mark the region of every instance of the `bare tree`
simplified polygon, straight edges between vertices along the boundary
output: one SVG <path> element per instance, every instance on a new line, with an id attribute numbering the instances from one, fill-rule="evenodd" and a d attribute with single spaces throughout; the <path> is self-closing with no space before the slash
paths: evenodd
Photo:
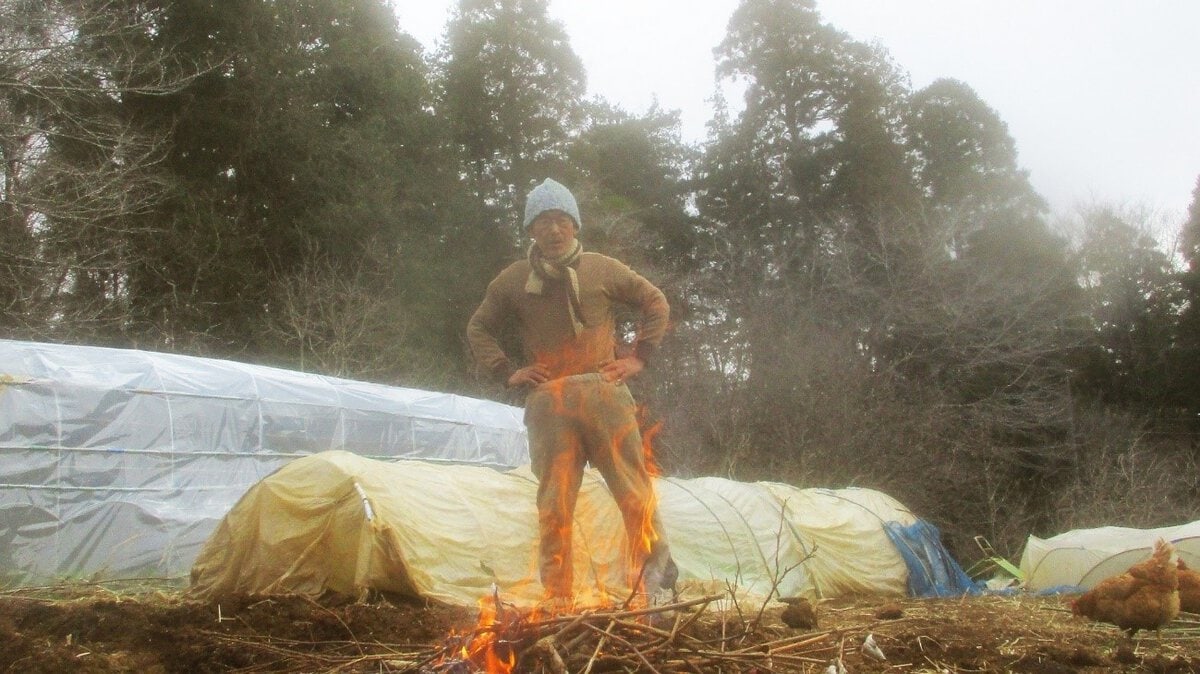
<path id="1" fill-rule="evenodd" d="M 421 292 L 408 292 L 394 271 L 404 264 L 396 252 L 379 245 L 366 245 L 352 263 L 338 262 L 313 243 L 308 248 L 300 267 L 270 280 L 276 294 L 262 323 L 260 340 L 268 344 L 261 350 L 286 366 L 310 372 L 441 390 L 450 390 L 456 375 L 462 376 L 460 367 L 446 358 L 447 349 L 424 342 L 429 337 L 423 322 L 429 309 L 420 306 Z"/>
<path id="2" fill-rule="evenodd" d="M 133 97 L 162 96 L 179 91 L 207 68 L 181 62 L 154 41 L 156 15 L 113 1 L 61 1 L 0 3 L 0 169 L 3 179 L 0 215 L 0 327 L 11 336 L 48 337 L 119 331 L 124 320 L 125 272 L 137 254 L 132 235 L 149 226 L 144 218 L 172 187 L 158 167 L 168 149 L 169 131 L 147 131 L 123 113 L 122 108 Z"/>
<path id="3" fill-rule="evenodd" d="M 1006 266 L 1006 261 L 965 257 L 952 245 L 960 233 L 943 224 L 877 218 L 870 229 L 860 227 L 855 238 L 825 241 L 823 274 L 794 278 L 778 272 L 764 282 L 735 274 L 710 280 L 700 271 L 693 294 L 707 311 L 677 329 L 665 352 L 683 378 L 656 397 L 669 406 L 664 463 L 751 479 L 780 479 L 802 485 L 874 487 L 888 492 L 939 524 L 947 538 L 968 543 L 979 533 L 1000 545 L 1046 520 L 1046 501 L 1056 480 L 1069 478 L 1073 412 L 1070 355 L 1087 333 L 1080 329 L 1082 305 L 1073 304 L 1074 277 L 1064 258 L 1035 272 Z M 777 246 L 760 250 L 755 262 L 772 271 L 816 267 L 794 263 L 800 247 Z M 721 232 L 714 230 L 714 255 L 719 253 Z"/>
<path id="4" fill-rule="evenodd" d="M 403 316 L 391 316 L 390 310 L 396 300 L 376 291 L 381 284 L 371 281 L 370 273 L 362 263 L 352 270 L 341 270 L 314 247 L 310 248 L 301 267 L 273 284 L 280 295 L 273 314 L 265 324 L 268 336 L 277 339 L 281 348 L 276 348 L 301 370 L 341 376 L 372 377 L 388 371 L 393 367 L 391 350 L 383 347 L 387 341 L 402 342 L 407 332 Z"/>

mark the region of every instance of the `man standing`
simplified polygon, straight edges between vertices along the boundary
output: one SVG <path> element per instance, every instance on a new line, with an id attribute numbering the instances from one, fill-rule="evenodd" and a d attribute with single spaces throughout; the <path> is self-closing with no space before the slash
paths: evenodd
<path id="1" fill-rule="evenodd" d="M 506 267 L 489 285 L 484 300 L 469 321 L 467 331 L 472 353 L 479 366 L 509 387 L 527 389 L 524 418 L 528 433 L 532 469 L 539 482 L 537 501 L 540 539 L 539 568 L 548 600 L 562 608 L 570 605 L 573 594 L 572 519 L 585 465 L 590 462 L 602 475 L 621 512 L 630 547 L 630 573 L 655 604 L 673 596 L 676 571 L 658 515 L 652 480 L 647 469 L 632 396 L 625 382 L 640 373 L 665 334 L 670 311 L 665 296 L 658 288 L 619 261 L 603 255 L 583 252 L 577 236 L 581 223 L 577 202 L 566 186 L 548 178 L 527 195 L 523 224 L 533 240 L 526 258 Z M 617 355 L 615 308 L 623 303 L 641 311 L 641 322 L 632 353 Z M 508 321 L 514 323 L 523 346 L 523 363 L 518 367 L 500 346 L 497 336 Z"/>

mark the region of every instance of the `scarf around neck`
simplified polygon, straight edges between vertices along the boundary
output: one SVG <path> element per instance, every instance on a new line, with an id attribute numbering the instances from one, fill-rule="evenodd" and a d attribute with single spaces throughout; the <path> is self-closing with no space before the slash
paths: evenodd
<path id="1" fill-rule="evenodd" d="M 559 280 L 567 279 L 568 309 L 575 335 L 579 335 L 586 326 L 582 319 L 582 310 L 579 298 L 579 285 L 577 273 L 573 266 L 582 254 L 582 247 L 579 241 L 575 240 L 573 248 L 559 258 L 544 258 L 535 242 L 529 247 L 528 258 L 532 269 L 525 285 L 525 291 L 531 294 L 542 295 L 545 289 L 545 281 L 549 279 Z"/>

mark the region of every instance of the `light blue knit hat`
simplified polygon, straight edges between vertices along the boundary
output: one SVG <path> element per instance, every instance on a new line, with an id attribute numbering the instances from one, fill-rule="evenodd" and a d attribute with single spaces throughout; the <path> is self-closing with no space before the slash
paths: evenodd
<path id="1" fill-rule="evenodd" d="M 525 205 L 524 218 L 524 226 L 527 230 L 533 220 L 542 213 L 549 210 L 560 210 L 571 216 L 580 229 L 582 224 L 577 203 L 571 192 L 563 185 L 552 179 L 548 178 L 533 188 L 528 194 Z"/>

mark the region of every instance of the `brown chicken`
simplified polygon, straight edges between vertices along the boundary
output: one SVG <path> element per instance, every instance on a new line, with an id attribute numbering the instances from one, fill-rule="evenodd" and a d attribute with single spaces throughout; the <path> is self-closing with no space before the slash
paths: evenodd
<path id="1" fill-rule="evenodd" d="M 1180 610 L 1192 613 L 1200 614 L 1200 572 L 1186 565 L 1182 558 L 1177 561 L 1178 575 L 1178 584 L 1180 599 Z"/>
<path id="2" fill-rule="evenodd" d="M 1132 637 L 1139 629 L 1158 630 L 1178 615 L 1180 608 L 1180 595 L 1178 587 L 1178 570 L 1174 557 L 1174 547 L 1167 541 L 1158 539 L 1150 558 L 1132 566 L 1124 573 L 1104 580 L 1072 602 L 1072 612 L 1076 615 L 1085 616 L 1094 620 L 1114 624 Z"/>

